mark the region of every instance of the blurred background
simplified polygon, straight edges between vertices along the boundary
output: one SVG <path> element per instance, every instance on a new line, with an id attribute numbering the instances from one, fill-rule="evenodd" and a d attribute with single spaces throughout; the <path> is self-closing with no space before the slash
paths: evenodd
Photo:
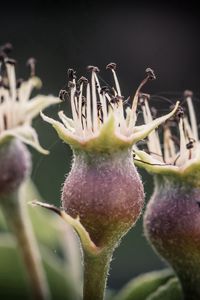
<path id="1" fill-rule="evenodd" d="M 105 68 L 106 64 L 110 62 L 116 62 L 118 67 L 118 74 L 122 90 L 125 97 L 132 96 L 138 85 L 143 78 L 146 67 L 153 68 L 157 76 L 157 80 L 147 84 L 142 91 L 153 94 L 163 94 L 169 98 L 181 98 L 184 89 L 192 89 L 198 98 L 200 90 L 199 70 L 199 56 L 200 50 L 199 33 L 200 23 L 198 10 L 190 3 L 180 5 L 173 3 L 158 4 L 150 1 L 146 4 L 142 2 L 128 5 L 125 0 L 120 3 L 85 1 L 70 3 L 58 0 L 54 2 L 28 2 L 22 6 L 19 2 L 14 5 L 3 3 L 1 7 L 0 28 L 0 44 L 11 42 L 14 47 L 13 55 L 18 61 L 17 70 L 18 76 L 26 78 L 29 74 L 28 70 L 25 65 L 27 59 L 34 56 L 37 60 L 37 74 L 43 81 L 42 93 L 58 95 L 60 89 L 65 86 L 67 78 L 67 69 L 71 67 L 77 71 L 78 76 L 87 75 L 86 65 L 97 65 L 101 71 L 100 76 L 108 81 L 112 78 Z M 33 164 L 32 177 L 42 196 L 47 202 L 59 205 L 61 189 L 65 174 L 69 172 L 70 168 L 72 153 L 69 147 L 60 141 L 51 126 L 45 123 L 38 117 L 34 122 L 42 145 L 51 151 L 50 156 L 42 156 L 31 149 L 33 157 Z M 131 278 L 146 271 L 164 268 L 165 264 L 156 256 L 144 237 L 141 218 L 137 225 L 123 240 L 120 246 L 115 252 L 111 267 L 108 287 L 118 289 Z M 146 203 L 148 201 L 153 189 L 152 178 L 143 171 L 139 170 L 143 178 L 146 192 Z M 51 108 L 46 111 L 48 115 L 56 117 L 58 111 L 62 108 L 70 115 L 69 105 L 66 103 L 59 106 Z M 164 111 L 164 104 L 159 99 L 153 103 L 161 115 Z"/>

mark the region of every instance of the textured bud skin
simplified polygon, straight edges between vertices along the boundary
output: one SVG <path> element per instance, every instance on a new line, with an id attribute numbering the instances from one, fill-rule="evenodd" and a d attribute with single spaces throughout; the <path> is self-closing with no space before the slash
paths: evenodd
<path id="1" fill-rule="evenodd" d="M 17 139 L 12 139 L 0 145 L 0 198 L 7 194 L 14 192 L 20 185 L 26 177 L 30 171 L 31 166 L 31 162 L 30 155 L 25 145 Z"/>
<path id="2" fill-rule="evenodd" d="M 126 150 L 112 153 L 98 153 L 74 152 L 74 160 L 71 171 L 65 181 L 62 196 L 62 205 L 66 212 L 73 217 L 79 216 L 81 222 L 89 233 L 92 240 L 98 246 L 111 245 L 115 245 L 120 238 L 129 230 L 136 221 L 142 209 L 144 196 L 143 187 L 139 176 L 135 167 L 132 162 L 131 151 Z"/>
<path id="3" fill-rule="evenodd" d="M 159 176 L 156 181 L 156 189 L 148 205 L 145 213 L 144 222 L 145 234 L 157 252 L 170 263 L 176 272 L 181 282 L 185 298 L 183 299 L 192 300 L 200 300 L 200 216 L 200 187 L 195 188 L 183 181 Z"/>

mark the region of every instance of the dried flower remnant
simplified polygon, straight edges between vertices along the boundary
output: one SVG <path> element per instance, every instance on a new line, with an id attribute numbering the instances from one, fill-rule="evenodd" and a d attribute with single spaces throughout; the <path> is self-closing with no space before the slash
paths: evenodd
<path id="1" fill-rule="evenodd" d="M 166 122 L 163 127 L 163 151 L 162 148 L 161 141 L 156 131 L 152 132 L 147 138 L 148 153 L 136 149 L 137 155 L 147 164 L 146 169 L 155 173 L 168 173 L 168 171 L 173 172 L 176 174 L 181 174 L 184 178 L 190 170 L 191 165 L 196 165 L 200 159 L 198 129 L 195 113 L 192 101 L 192 94 L 189 90 L 184 93 L 188 108 L 189 120 L 187 115 L 185 115 L 183 107 L 179 107 L 173 120 Z M 151 110 L 149 106 L 149 98 L 144 94 L 140 94 L 140 101 L 143 113 L 145 123 L 147 124 L 153 120 Z M 174 132 L 174 127 L 176 127 L 179 131 L 180 140 Z M 140 164 L 139 160 L 137 164 Z"/>
<path id="2" fill-rule="evenodd" d="M 13 137 L 35 148 L 39 151 L 45 154 L 49 151 L 44 150 L 39 144 L 36 132 L 31 125 L 32 119 L 38 115 L 41 110 L 51 105 L 59 102 L 58 97 L 39 95 L 31 99 L 30 100 L 31 93 L 34 88 L 41 88 L 41 80 L 35 76 L 35 67 L 33 59 L 29 60 L 28 64 L 30 67 L 30 76 L 28 80 L 16 79 L 15 69 L 16 61 L 8 57 L 5 52 L 5 46 L 1 48 L 0 57 L 0 145 L 9 139 Z"/>
<path id="3" fill-rule="evenodd" d="M 84 252 L 84 299 L 103 299 L 105 284 L 110 260 L 114 249 L 123 235 L 133 226 L 140 214 L 143 204 L 143 187 L 139 176 L 132 162 L 132 145 L 149 134 L 154 129 L 173 115 L 177 107 L 167 115 L 152 121 L 149 125 L 136 126 L 138 94 L 144 84 L 155 77 L 151 69 L 146 69 L 146 76 L 140 85 L 130 107 L 126 108 L 125 101 L 121 91 L 116 72 L 116 63 L 109 63 L 106 68 L 113 73 L 115 87 L 101 86 L 98 74 L 100 70 L 94 66 L 88 66 L 88 70 L 91 74 L 91 82 L 84 77 L 78 79 L 73 69 L 68 69 L 68 91 L 62 90 L 59 95 L 61 99 L 69 99 L 72 112 L 72 119 L 66 116 L 62 111 L 58 114 L 62 122 L 57 121 L 41 113 L 42 118 L 53 126 L 62 140 L 70 145 L 73 149 L 74 157 L 72 168 L 64 183 L 62 195 L 62 205 L 61 216 L 76 229 L 81 239 Z M 47 204 L 41 204 L 47 208 L 54 209 Z"/>
<path id="4" fill-rule="evenodd" d="M 155 183 L 154 192 L 148 205 L 145 213 L 144 222 L 145 234 L 154 247 L 172 266 L 176 272 L 181 282 L 185 299 L 196 300 L 200 298 L 200 290 L 199 286 L 200 276 L 199 268 L 200 258 L 200 216 L 199 212 L 200 194 L 200 145 L 198 133 L 198 128 L 194 109 L 192 101 L 193 93 L 187 90 L 184 95 L 188 113 L 185 113 L 183 107 L 178 109 L 174 119 L 165 123 L 163 127 L 163 150 L 157 132 L 149 134 L 147 143 L 149 154 L 136 149 L 136 163 L 153 174 Z M 146 97 L 142 96 L 144 105 L 142 106 L 145 122 L 148 123 L 152 119 L 149 105 L 149 101 Z"/>
<path id="5" fill-rule="evenodd" d="M 67 94 L 70 99 L 72 112 L 72 120 L 61 111 L 58 113 L 62 123 L 48 117 L 41 113 L 43 119 L 53 125 L 60 137 L 67 143 L 71 145 L 73 149 L 82 149 L 85 151 L 111 151 L 115 147 L 122 149 L 131 146 L 139 140 L 145 137 L 155 128 L 170 117 L 169 115 L 157 119 L 147 126 L 135 126 L 137 118 L 137 105 L 139 92 L 143 85 L 149 80 L 153 79 L 155 75 L 149 67 L 146 71 L 146 76 L 139 87 L 136 93 L 131 107 L 124 108 L 124 100 L 115 71 L 116 65 L 113 63 L 107 65 L 107 69 L 111 69 L 114 77 L 115 84 L 115 88 L 111 88 L 103 86 L 101 87 L 98 77 L 99 68 L 92 66 L 87 67 L 91 72 L 91 84 L 86 78 L 82 77 L 76 81 L 75 71 L 70 68 L 68 72 L 69 80 L 68 85 L 70 91 L 61 90 L 59 95 L 62 100 Z M 173 115 L 173 114 L 176 109 L 170 114 Z M 106 140 L 102 141 L 103 137 Z"/>
<path id="6" fill-rule="evenodd" d="M 12 230 L 16 237 L 26 266 L 33 296 L 38 300 L 49 299 L 49 291 L 45 276 L 41 267 L 41 260 L 38 249 L 27 214 L 25 205 L 20 198 L 20 187 L 30 174 L 31 166 L 31 158 L 29 152 L 24 143 L 30 145 L 42 153 L 47 154 L 48 152 L 41 147 L 38 141 L 37 133 L 31 125 L 32 120 L 41 110 L 50 105 L 60 102 L 60 100 L 52 96 L 46 96 L 40 95 L 29 100 L 32 92 L 33 88 L 38 88 L 42 85 L 40 79 L 35 76 L 35 63 L 33 59 L 29 60 L 28 64 L 30 68 L 30 78 L 25 81 L 21 79 L 16 79 L 15 69 L 16 61 L 8 56 L 12 49 L 12 44 L 6 44 L 0 47 L 0 205 L 8 224 Z"/>

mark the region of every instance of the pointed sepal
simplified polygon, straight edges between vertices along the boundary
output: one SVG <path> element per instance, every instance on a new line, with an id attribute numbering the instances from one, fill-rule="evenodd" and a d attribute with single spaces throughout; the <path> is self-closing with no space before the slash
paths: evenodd
<path id="1" fill-rule="evenodd" d="M 160 125 L 162 124 L 174 115 L 179 106 L 179 101 L 177 101 L 175 106 L 173 110 L 169 113 L 152 121 L 147 124 L 135 127 L 134 130 L 135 131 L 133 134 L 132 140 L 132 144 L 134 144 L 141 140 L 145 138 L 154 130 Z"/>
<path id="2" fill-rule="evenodd" d="M 0 144 L 2 144 L 8 140 L 12 138 L 17 138 L 24 143 L 31 146 L 43 154 L 48 154 L 49 152 L 50 151 L 43 149 L 39 143 L 37 134 L 35 130 L 29 125 L 22 125 L 24 126 L 15 127 L 17 128 L 7 130 L 2 133 L 0 137 Z"/>
<path id="3" fill-rule="evenodd" d="M 75 218 L 72 217 L 63 210 L 60 209 L 53 205 L 50 205 L 50 204 L 37 201 L 32 201 L 34 202 L 29 203 L 34 206 L 40 206 L 52 211 L 60 216 L 67 224 L 71 225 L 78 235 L 80 239 L 83 249 L 88 253 L 92 255 L 98 255 L 102 250 L 101 248 L 97 247 L 91 239 L 89 235 L 89 234 L 85 228 L 81 223 L 79 217 Z"/>
<path id="4" fill-rule="evenodd" d="M 32 119 L 40 113 L 40 111 L 44 110 L 46 108 L 51 105 L 61 103 L 61 101 L 58 97 L 50 96 L 39 95 L 33 98 L 27 103 L 26 108 L 26 113 L 29 118 Z"/>

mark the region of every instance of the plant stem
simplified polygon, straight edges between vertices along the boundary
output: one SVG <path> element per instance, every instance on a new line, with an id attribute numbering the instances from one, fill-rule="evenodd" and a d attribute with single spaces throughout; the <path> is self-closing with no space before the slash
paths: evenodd
<path id="1" fill-rule="evenodd" d="M 27 210 L 26 203 L 23 203 L 19 195 L 19 191 L 6 196 L 1 202 L 3 212 L 9 227 L 10 227 L 14 234 L 17 240 L 24 262 L 32 291 L 33 298 L 39 300 L 45 300 L 50 299 L 50 295 L 46 277 L 43 270 L 41 263 L 41 258 L 36 240 L 34 235 L 32 226 L 29 219 Z"/>
<path id="2" fill-rule="evenodd" d="M 96 255 L 89 255 L 88 253 L 84 253 L 84 279 L 83 296 L 83 300 L 103 300 L 104 298 L 107 276 L 109 268 L 111 258 L 111 254 L 106 252 Z"/>

